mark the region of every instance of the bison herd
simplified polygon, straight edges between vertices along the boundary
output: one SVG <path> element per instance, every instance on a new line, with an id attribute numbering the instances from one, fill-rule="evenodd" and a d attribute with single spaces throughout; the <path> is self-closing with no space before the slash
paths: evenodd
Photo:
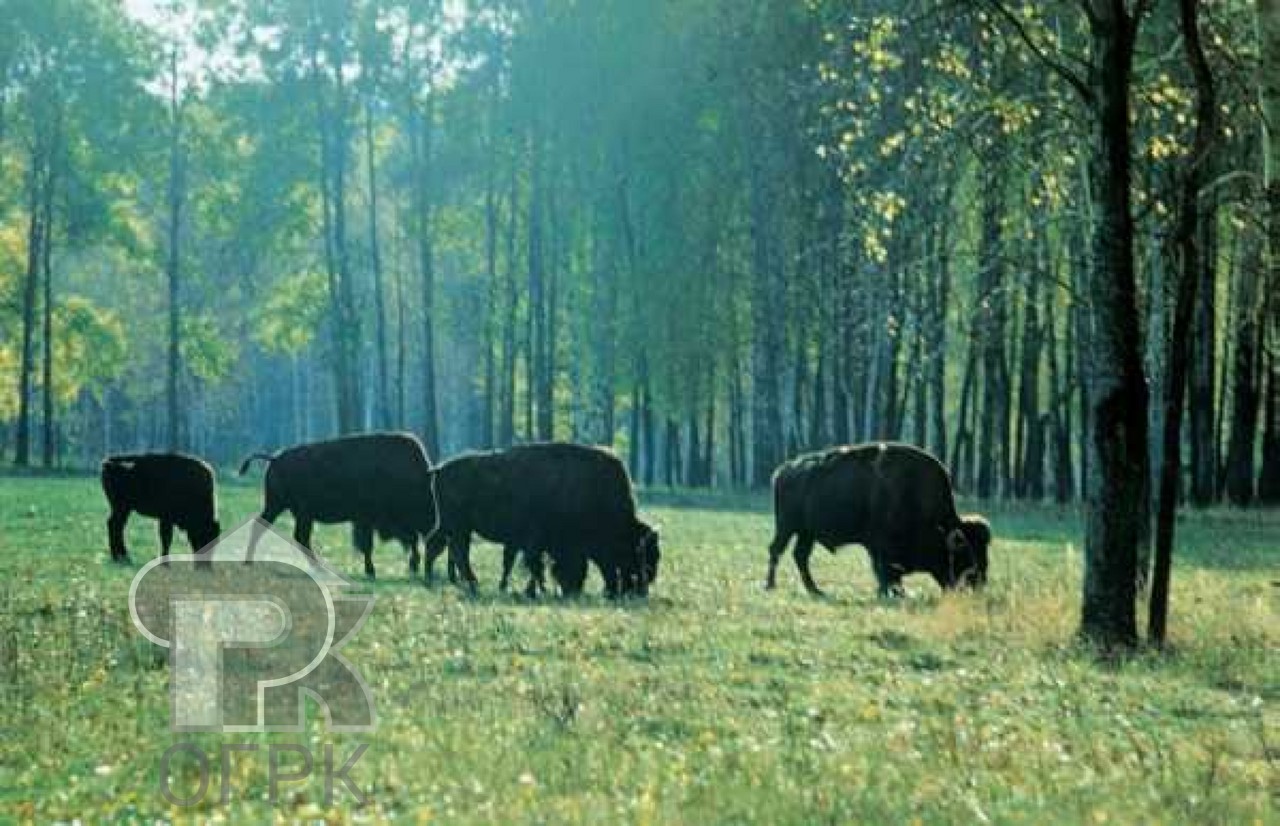
<path id="1" fill-rule="evenodd" d="M 293 516 L 295 541 L 309 554 L 313 524 L 351 523 L 355 547 L 363 553 L 366 575 L 374 578 L 373 537 L 398 541 L 408 549 L 410 576 L 433 582 L 435 562 L 447 549 L 449 578 L 474 591 L 478 582 L 469 560 L 473 535 L 503 546 L 502 590 L 507 590 L 516 560 L 522 556 L 529 575 L 525 593 L 533 597 L 544 589 L 547 566 L 564 596 L 581 594 L 592 564 L 600 574 L 607 597 L 645 596 L 656 578 L 661 555 L 658 531 L 638 518 L 634 491 L 623 463 L 607 449 L 564 443 L 527 444 L 496 451 L 464 454 L 433 466 L 419 440 L 408 434 L 376 432 L 301 445 L 272 454 L 254 453 L 239 468 L 243 476 L 257 460 L 264 462 L 263 507 L 250 538 L 250 558 L 262 530 L 287 511 Z M 991 531 L 984 518 L 958 515 L 948 472 L 933 456 L 909 445 L 879 443 L 835 448 L 794 458 L 774 473 L 775 534 L 770 544 L 766 588 L 775 588 L 777 563 L 794 538 L 794 560 L 806 590 L 821 595 L 808 565 L 816 542 L 830 551 L 855 542 L 867 548 L 881 596 L 901 595 L 903 575 L 928 572 L 944 589 L 985 584 Z M 197 552 L 219 537 L 214 476 L 211 466 L 187 455 L 155 453 L 113 456 L 103 461 L 100 479 L 111 509 L 107 530 L 112 560 L 128 560 L 123 529 L 132 511 L 158 520 L 162 554 L 169 554 L 174 527 L 182 529 Z"/>

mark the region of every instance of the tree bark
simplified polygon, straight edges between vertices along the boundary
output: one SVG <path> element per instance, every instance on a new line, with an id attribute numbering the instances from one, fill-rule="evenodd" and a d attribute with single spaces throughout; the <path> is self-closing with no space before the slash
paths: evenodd
<path id="1" fill-rule="evenodd" d="M 42 208 L 44 214 L 41 257 L 41 274 L 43 290 L 42 311 L 42 391 L 43 411 L 42 466 L 51 469 L 55 463 L 56 433 L 54 371 L 53 289 L 51 264 L 54 232 L 54 195 L 57 177 L 58 154 L 60 150 L 59 139 L 55 128 L 55 135 L 48 159 L 48 168 Z"/>
<path id="2" fill-rule="evenodd" d="M 1147 395 L 1141 362 L 1134 262 L 1134 224 L 1131 208 L 1131 169 L 1130 92 L 1134 43 L 1139 21 L 1129 13 L 1125 0 L 1090 0 L 1090 68 L 1087 89 L 1092 115 L 1091 189 L 1094 201 L 1093 260 L 1086 276 L 1090 301 L 1088 335 L 1082 367 L 1088 398 L 1086 562 L 1080 632 L 1085 639 L 1104 648 L 1133 646 L 1137 642 L 1136 605 L 1137 551 L 1141 539 L 1148 456 L 1146 429 Z"/>
<path id="3" fill-rule="evenodd" d="M 519 184 L 516 162 L 514 156 L 511 161 L 508 201 L 508 218 L 505 243 L 506 248 L 504 302 L 505 317 L 503 322 L 501 396 L 498 423 L 498 447 L 508 447 L 514 443 L 516 432 L 516 410 L 517 338 L 519 305 L 517 247 L 519 204 Z"/>
<path id="4" fill-rule="evenodd" d="M 434 98 L 429 96 L 421 108 L 415 105 L 412 120 L 416 125 L 415 179 L 416 183 L 417 248 L 421 281 L 423 338 L 422 370 L 423 384 L 423 441 L 430 457 L 440 456 L 439 427 L 436 386 L 435 341 L 435 290 L 433 216 L 433 202 L 431 190 L 431 175 Z"/>
<path id="5" fill-rule="evenodd" d="M 381 428 L 389 428 L 391 421 L 389 351 L 384 283 L 381 249 L 378 188 L 373 107 L 372 95 L 366 97 L 364 123 L 368 196 L 368 230 L 370 249 L 370 265 L 373 289 L 376 336 L 377 378 L 377 390 L 375 418 L 376 425 Z"/>
<path id="6" fill-rule="evenodd" d="M 1191 339 L 1188 407 L 1190 428 L 1191 498 L 1196 505 L 1203 507 L 1213 504 L 1217 498 L 1218 461 L 1215 416 L 1216 336 L 1216 320 L 1215 271 L 1212 254 L 1215 229 L 1210 195 L 1210 206 L 1202 209 L 1197 205 L 1193 226 L 1199 237 L 1193 242 L 1198 248 L 1196 252 L 1197 270 L 1193 275 L 1201 281 L 1196 291 L 1193 326 L 1189 332 Z M 1208 170 L 1198 176 L 1204 181 L 1208 176 Z"/>
<path id="7" fill-rule="evenodd" d="M 1264 122 L 1263 145 L 1266 216 L 1266 287 L 1265 334 L 1268 373 L 1261 472 L 1259 477 L 1258 499 L 1267 504 L 1280 504 L 1280 0 L 1257 0 L 1257 18 L 1260 46 L 1260 99 Z"/>
<path id="8" fill-rule="evenodd" d="M 1149 609 L 1149 636 L 1156 645 L 1163 645 L 1166 638 L 1169 595 L 1180 469 L 1181 420 L 1186 389 L 1189 335 L 1193 317 L 1211 302 L 1204 288 L 1212 289 L 1212 280 L 1203 278 L 1203 271 L 1213 269 L 1201 244 L 1207 235 L 1201 231 L 1200 192 L 1206 175 L 1215 134 L 1217 109 L 1214 81 L 1200 38 L 1197 0 L 1179 0 L 1179 17 L 1185 53 L 1195 79 L 1196 97 L 1196 124 L 1192 155 L 1183 176 L 1174 241 L 1178 249 L 1180 268 L 1172 332 L 1169 345 L 1167 379 L 1163 394 L 1164 428 L 1156 526 L 1155 560 Z"/>
<path id="9" fill-rule="evenodd" d="M 168 293 L 168 348 L 166 394 L 168 431 L 167 436 L 168 449 L 173 453 L 183 449 L 182 407 L 180 398 L 181 354 L 181 232 L 182 210 L 185 193 L 185 161 L 182 142 L 182 110 L 178 86 L 177 46 L 170 53 L 170 127 L 168 201 L 168 252 L 166 269 Z"/>
<path id="10" fill-rule="evenodd" d="M 1225 471 L 1225 493 L 1233 504 L 1243 507 L 1252 503 L 1254 496 L 1255 468 L 1260 402 L 1262 306 L 1259 301 L 1259 283 L 1261 279 L 1261 246 L 1251 238 L 1244 241 L 1245 250 L 1242 264 L 1237 268 L 1235 337 L 1236 341 L 1232 363 L 1232 415 Z"/>
<path id="11" fill-rule="evenodd" d="M 749 192 L 752 259 L 752 415 L 751 420 L 752 434 L 751 479 L 753 487 L 764 488 L 769 485 L 774 468 L 781 462 L 783 447 L 783 426 L 780 381 L 782 346 L 779 319 L 783 304 L 778 259 L 775 248 L 772 195 L 769 189 L 767 165 L 760 154 L 769 150 L 766 142 L 762 140 L 751 147 Z"/>
<path id="12" fill-rule="evenodd" d="M 27 263 L 22 292 L 22 321 L 21 348 L 18 391 L 18 415 L 15 430 L 15 444 L 14 465 L 21 467 L 30 466 L 32 379 L 34 368 L 34 340 L 39 283 L 45 228 L 43 222 L 43 193 L 48 172 L 45 146 L 38 133 L 30 153 L 27 173 L 28 203 Z"/>
<path id="13" fill-rule="evenodd" d="M 978 451 L 977 495 L 985 500 L 1006 492 L 1010 446 L 1010 380 L 1005 345 L 1008 310 L 1003 260 L 1005 243 L 1002 225 L 1004 209 L 1002 164 L 997 160 L 1003 147 L 995 147 L 984 165 L 990 174 L 983 190 L 977 306 L 974 316 L 975 336 L 981 351 L 980 424 L 976 435 L 982 448 Z"/>

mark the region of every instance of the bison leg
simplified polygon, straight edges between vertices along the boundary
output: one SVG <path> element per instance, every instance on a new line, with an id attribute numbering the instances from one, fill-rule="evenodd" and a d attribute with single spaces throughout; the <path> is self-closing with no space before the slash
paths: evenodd
<path id="1" fill-rule="evenodd" d="M 446 547 L 447 539 L 443 532 L 437 531 L 425 542 L 424 579 L 424 584 L 430 585 L 434 583 L 434 564 Z"/>
<path id="2" fill-rule="evenodd" d="M 250 535 L 244 562 L 248 564 L 253 560 L 256 548 L 262 532 L 267 525 L 272 525 L 284 509 L 270 502 L 264 509 L 259 516 L 252 524 L 250 530 Z"/>
<path id="3" fill-rule="evenodd" d="M 779 561 L 792 537 L 792 534 L 779 528 L 769 546 L 769 563 L 765 586 L 768 591 L 776 588 L 776 573 Z"/>
<path id="4" fill-rule="evenodd" d="M 421 559 L 418 548 L 417 538 L 415 537 L 408 542 L 409 560 L 409 577 L 411 581 L 417 577 Z"/>
<path id="5" fill-rule="evenodd" d="M 600 568 L 605 587 L 604 593 L 607 599 L 618 599 L 622 594 L 622 579 L 619 568 L 614 565 L 607 565 Z"/>
<path id="6" fill-rule="evenodd" d="M 877 553 L 872 555 L 873 570 L 877 579 L 879 596 L 884 598 L 905 596 L 905 591 L 901 582 L 902 573 L 899 567 L 887 561 L 883 555 Z"/>
<path id="7" fill-rule="evenodd" d="M 171 521 L 160 520 L 158 530 L 161 547 L 161 555 L 165 557 L 169 556 L 173 538 L 174 530 L 174 525 Z M 167 565 L 167 558 L 165 563 Z"/>
<path id="8" fill-rule="evenodd" d="M 544 553 L 540 550 L 526 550 L 524 555 L 526 567 L 529 573 L 529 578 L 526 585 L 525 594 L 527 598 L 534 599 L 538 597 L 540 591 L 545 591 L 545 570 Z"/>
<path id="9" fill-rule="evenodd" d="M 295 511 L 295 521 L 294 538 L 296 543 L 302 547 L 304 551 L 310 559 L 315 560 L 315 555 L 311 548 L 311 538 L 313 526 L 313 520 L 308 516 L 299 515 Z"/>
<path id="10" fill-rule="evenodd" d="M 130 513 L 127 509 L 118 510 L 113 508 L 107 523 L 109 540 L 109 545 L 112 561 L 119 562 L 127 562 L 129 558 L 124 536 L 124 532 Z"/>
<path id="11" fill-rule="evenodd" d="M 576 597 L 582 594 L 587 574 L 587 558 L 579 552 L 557 552 L 553 557 L 552 573 L 560 587 L 563 597 Z"/>
<path id="12" fill-rule="evenodd" d="M 805 588 L 811 595 L 820 597 L 825 595 L 814 581 L 810 569 L 810 561 L 814 547 L 814 538 L 809 535 L 801 534 L 798 539 L 794 551 L 794 558 Z"/>
<path id="13" fill-rule="evenodd" d="M 470 542 L 470 532 L 460 532 L 449 538 L 449 557 L 450 565 L 455 568 L 469 591 L 474 594 L 477 588 L 478 580 L 471 565 L 469 558 Z"/>
<path id="14" fill-rule="evenodd" d="M 503 568 L 500 583 L 500 591 L 504 593 L 509 589 L 510 577 L 520 550 L 512 545 L 508 544 L 503 546 Z M 528 558 L 528 552 L 526 552 L 526 561 Z"/>
<path id="15" fill-rule="evenodd" d="M 357 549 L 362 552 L 364 559 L 366 576 L 371 580 L 376 579 L 376 571 L 372 562 L 373 536 L 373 527 L 367 524 L 357 523 L 353 530 L 353 536 Z"/>

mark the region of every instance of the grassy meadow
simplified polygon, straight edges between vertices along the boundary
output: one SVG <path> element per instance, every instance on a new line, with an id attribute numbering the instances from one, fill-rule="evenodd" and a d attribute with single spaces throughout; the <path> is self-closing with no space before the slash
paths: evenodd
<path id="1" fill-rule="evenodd" d="M 107 563 L 104 501 L 94 478 L 0 478 L 0 822 L 205 820 L 310 822 L 577 823 L 1274 823 L 1280 787 L 1280 658 L 1277 654 L 1280 551 L 1280 513 L 1213 511 L 1184 518 L 1175 570 L 1170 650 L 1103 664 L 1072 645 L 1082 565 L 1077 514 L 1047 506 L 995 508 L 991 584 L 981 595 L 942 596 L 927 577 L 908 578 L 906 600 L 880 602 L 862 549 L 815 555 L 815 576 L 832 596 L 820 601 L 805 597 L 789 558 L 774 594 L 761 590 L 771 521 L 764 498 L 659 494 L 643 497 L 646 512 L 663 527 L 664 557 L 653 597 L 643 604 L 611 605 L 598 598 L 532 603 L 496 594 L 500 553 L 483 544 L 473 554 L 483 584 L 478 598 L 410 582 L 399 546 L 380 546 L 374 612 L 346 653 L 371 683 L 380 725 L 372 735 L 331 735 L 312 717 L 306 741 L 346 754 L 357 740 L 371 745 L 351 774 L 371 800 L 358 808 L 342 793 L 326 808 L 320 779 L 283 784 L 280 807 L 269 807 L 266 750 L 232 755 L 229 805 L 217 805 L 219 743 L 295 742 L 298 735 L 176 735 L 169 730 L 167 661 L 131 625 L 126 595 L 134 571 Z M 206 804 L 174 809 L 159 794 L 158 766 L 164 749 L 181 740 L 195 741 L 210 754 L 214 774 Z M 345 528 L 318 528 L 317 549 L 357 580 L 362 568 Z M 224 528 L 255 513 L 256 486 L 228 484 L 220 495 Z M 157 553 L 154 523 L 134 516 L 128 534 L 136 567 Z M 171 787 L 180 795 L 194 788 L 195 767 L 178 760 Z"/>

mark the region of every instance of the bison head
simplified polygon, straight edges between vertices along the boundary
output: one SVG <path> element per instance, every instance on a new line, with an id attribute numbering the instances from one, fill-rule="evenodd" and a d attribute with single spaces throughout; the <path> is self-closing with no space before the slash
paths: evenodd
<path id="1" fill-rule="evenodd" d="M 973 515 L 962 518 L 961 524 L 946 535 L 947 569 L 940 581 L 944 588 L 963 586 L 981 587 L 986 584 L 988 565 L 988 549 L 991 539 L 990 524 L 982 517 Z"/>
<path id="2" fill-rule="evenodd" d="M 645 596 L 649 587 L 656 579 L 661 555 L 658 532 L 642 523 L 637 523 L 639 535 L 636 546 L 636 567 L 626 579 L 630 580 L 623 585 L 629 593 Z"/>

